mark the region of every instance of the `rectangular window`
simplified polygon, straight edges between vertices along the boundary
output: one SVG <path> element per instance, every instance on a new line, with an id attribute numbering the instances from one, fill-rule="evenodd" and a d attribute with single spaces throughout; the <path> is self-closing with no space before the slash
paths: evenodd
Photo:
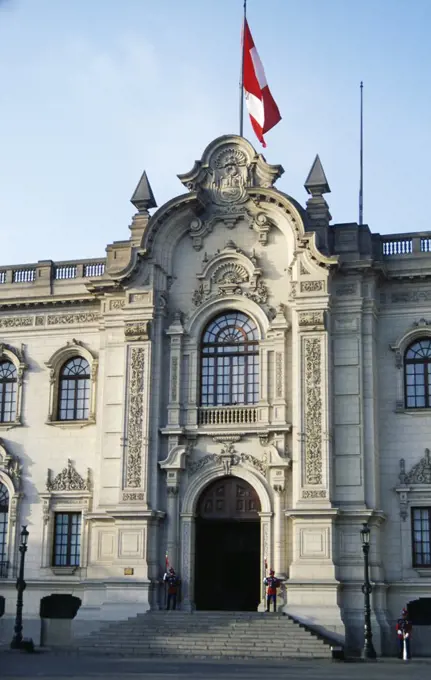
<path id="1" fill-rule="evenodd" d="M 81 524 L 81 513 L 55 513 L 55 527 L 54 544 L 53 565 L 58 567 L 67 566 L 79 566 L 80 560 Z"/>
<path id="2" fill-rule="evenodd" d="M 431 508 L 412 508 L 412 534 L 413 556 L 413 567 L 431 567 L 430 537 L 431 517 Z"/>

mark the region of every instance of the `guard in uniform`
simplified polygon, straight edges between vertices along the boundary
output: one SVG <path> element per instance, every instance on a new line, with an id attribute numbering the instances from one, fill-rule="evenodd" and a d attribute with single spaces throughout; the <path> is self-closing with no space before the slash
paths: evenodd
<path id="1" fill-rule="evenodd" d="M 403 660 L 404 656 L 404 644 L 406 651 L 406 658 L 409 659 L 411 658 L 411 638 L 412 624 L 408 617 L 408 613 L 406 609 L 402 609 L 401 617 L 397 620 L 396 627 L 398 651 L 398 658 Z"/>
<path id="2" fill-rule="evenodd" d="M 270 606 L 271 600 L 273 603 L 273 611 L 276 612 L 276 606 L 277 590 L 280 586 L 280 581 L 275 576 L 275 572 L 271 568 L 269 577 L 265 577 L 264 583 L 267 588 L 267 598 L 266 596 L 267 605 L 266 612 L 270 612 Z"/>
<path id="3" fill-rule="evenodd" d="M 177 609 L 176 608 L 178 588 L 180 584 L 180 581 L 176 574 L 172 566 L 164 575 L 163 580 L 167 585 L 168 589 L 167 600 L 167 605 L 166 609 L 169 610 L 171 602 L 173 610 Z"/>

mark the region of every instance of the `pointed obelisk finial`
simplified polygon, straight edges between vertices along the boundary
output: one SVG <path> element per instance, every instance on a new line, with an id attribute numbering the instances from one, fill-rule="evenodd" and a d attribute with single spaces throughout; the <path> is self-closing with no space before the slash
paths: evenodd
<path id="1" fill-rule="evenodd" d="M 330 189 L 319 155 L 317 154 L 304 185 L 304 186 L 308 193 L 313 196 L 321 196 L 326 193 L 330 193 Z"/>
<path id="2" fill-rule="evenodd" d="M 144 171 L 135 190 L 131 199 L 131 203 L 137 208 L 140 213 L 146 213 L 151 208 L 156 208 L 157 204 L 147 176 L 146 172 Z"/>
<path id="3" fill-rule="evenodd" d="M 309 218 L 311 229 L 315 230 L 318 248 L 324 253 L 329 252 L 328 231 L 331 216 L 328 205 L 323 195 L 330 192 L 330 188 L 318 154 L 315 159 L 309 173 L 304 185 L 306 190 L 311 196 L 308 200 L 306 206 L 306 210 Z"/>

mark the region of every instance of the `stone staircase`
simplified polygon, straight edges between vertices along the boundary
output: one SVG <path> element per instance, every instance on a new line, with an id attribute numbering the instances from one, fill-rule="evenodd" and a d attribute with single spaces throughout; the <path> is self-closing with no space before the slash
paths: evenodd
<path id="1" fill-rule="evenodd" d="M 297 623 L 289 617 L 281 614 L 221 612 L 197 612 L 189 613 L 178 611 L 172 612 L 152 611 L 133 618 L 110 624 L 84 638 L 76 640 L 75 646 L 81 653 L 94 654 L 150 657 L 148 656 L 210 658 L 332 658 L 331 643 Z"/>

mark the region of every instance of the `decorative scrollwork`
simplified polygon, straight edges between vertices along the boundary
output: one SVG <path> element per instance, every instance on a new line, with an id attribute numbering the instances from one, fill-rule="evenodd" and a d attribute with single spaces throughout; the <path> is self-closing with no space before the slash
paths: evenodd
<path id="1" fill-rule="evenodd" d="M 90 471 L 88 468 L 87 478 L 86 480 L 80 475 L 74 467 L 72 461 L 69 459 L 65 468 L 53 479 L 51 477 L 51 470 L 48 470 L 48 475 L 46 485 L 47 491 L 90 491 L 91 489 Z"/>
<path id="2" fill-rule="evenodd" d="M 322 484 L 322 405 L 321 382 L 321 362 L 322 356 L 321 343 L 319 338 L 311 338 L 305 340 L 304 350 L 305 358 L 305 430 L 306 434 L 305 441 L 305 478 L 307 484 Z"/>

